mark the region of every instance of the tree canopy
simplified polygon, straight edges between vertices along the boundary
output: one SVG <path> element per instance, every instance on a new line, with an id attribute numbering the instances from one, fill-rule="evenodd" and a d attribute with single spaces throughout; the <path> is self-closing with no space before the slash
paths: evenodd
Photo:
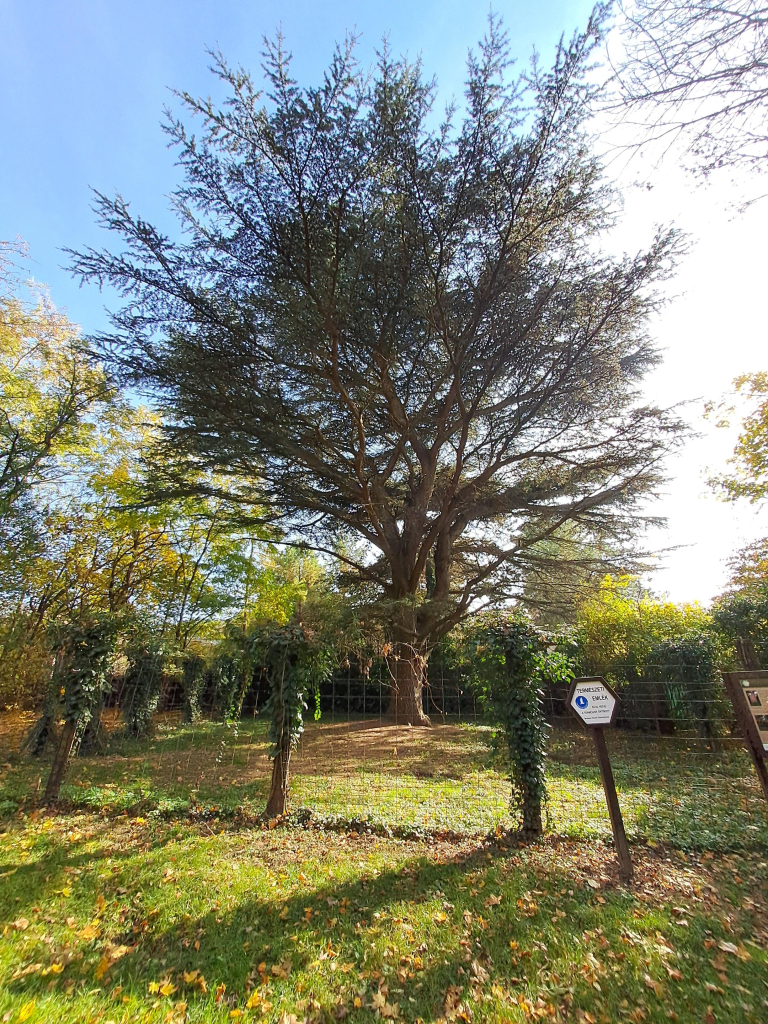
<path id="1" fill-rule="evenodd" d="M 420 67 L 383 49 L 370 74 L 356 63 L 354 39 L 339 47 L 319 87 L 299 87 L 281 38 L 266 47 L 264 95 L 247 72 L 215 56 L 214 72 L 230 93 L 222 106 L 181 93 L 186 109 L 202 123 L 199 135 L 170 114 L 167 127 L 185 178 L 173 197 L 182 232 L 172 240 L 132 213 L 123 198 L 97 197 L 101 219 L 123 242 L 123 251 L 73 253 L 73 269 L 86 281 L 110 283 L 126 298 L 101 346 L 125 379 L 149 393 L 167 412 L 163 459 L 175 465 L 166 487 L 194 490 L 201 473 L 258 483 L 259 501 L 288 539 L 334 555 L 376 600 L 395 641 L 395 692 L 409 721 L 420 721 L 420 679 L 430 647 L 471 609 L 523 595 L 527 575 L 561 565 L 564 550 L 585 561 L 573 538 L 591 542 L 593 569 L 605 571 L 598 538 L 625 546 L 638 526 L 638 505 L 660 482 L 662 462 L 681 432 L 677 417 L 641 402 L 641 378 L 658 359 L 647 328 L 658 301 L 654 286 L 671 271 L 679 246 L 673 231 L 660 231 L 646 252 L 614 260 L 599 251 L 600 233 L 612 224 L 618 199 L 602 177 L 585 129 L 593 94 L 587 73 L 602 30 L 600 16 L 558 50 L 551 71 L 535 60 L 525 73 L 512 78 L 505 36 L 497 19 L 469 63 L 464 103 L 436 114 L 436 88 Z"/>

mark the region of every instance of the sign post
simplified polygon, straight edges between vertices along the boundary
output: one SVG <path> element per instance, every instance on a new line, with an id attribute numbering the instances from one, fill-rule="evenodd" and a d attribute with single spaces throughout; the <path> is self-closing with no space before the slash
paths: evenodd
<path id="1" fill-rule="evenodd" d="M 633 871 L 630 851 L 625 831 L 603 729 L 613 723 L 618 706 L 618 695 L 602 677 L 584 677 L 573 680 L 568 696 L 568 705 L 577 716 L 589 729 L 593 737 L 608 808 L 614 840 L 617 852 L 621 879 L 627 884 L 631 880 Z"/>
<path id="2" fill-rule="evenodd" d="M 744 731 L 745 741 L 753 761 L 764 796 L 768 802 L 768 768 L 765 761 L 768 756 L 768 670 L 745 670 L 738 672 L 724 672 L 723 678 L 735 711 Z"/>

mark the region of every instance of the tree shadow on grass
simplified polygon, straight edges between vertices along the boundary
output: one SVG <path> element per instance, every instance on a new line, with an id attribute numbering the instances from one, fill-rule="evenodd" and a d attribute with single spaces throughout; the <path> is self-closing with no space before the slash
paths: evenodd
<path id="1" fill-rule="evenodd" d="M 97 946 L 103 950 L 105 941 L 136 947 L 113 964 L 100 982 L 104 989 L 146 1006 L 150 983 L 177 986 L 161 1004 L 167 1011 L 181 998 L 198 1018 L 204 1011 L 213 1013 L 217 988 L 223 1020 L 230 1009 L 243 1007 L 249 988 L 258 986 L 273 1007 L 322 1020 L 340 1016 L 340 1005 L 356 1019 L 372 1019 L 371 999 L 381 984 L 387 985 L 386 1000 L 411 1019 L 433 1020 L 445 1016 L 445 997 L 451 985 L 456 997 L 477 1008 L 470 995 L 475 990 L 485 997 L 493 983 L 501 987 L 503 1010 L 522 992 L 546 991 L 548 1000 L 558 1000 L 575 983 L 573 978 L 556 976 L 548 945 L 580 947 L 584 930 L 602 925 L 607 935 L 620 930 L 619 916 L 607 917 L 589 889 L 574 887 L 572 875 L 555 867 L 547 875 L 552 907 L 545 911 L 535 904 L 545 896 L 540 875 L 508 854 L 497 852 L 490 861 L 483 847 L 460 858 L 437 862 L 425 855 L 405 860 L 402 866 L 366 877 L 310 886 L 284 899 L 250 896 L 230 910 L 212 909 L 199 916 L 180 915 L 162 931 L 145 922 L 101 936 Z M 46 993 L 50 980 L 35 974 L 10 982 L 9 990 L 27 999 Z M 565 917 L 555 917 L 559 892 L 569 885 L 573 892 Z M 628 915 L 633 896 L 618 889 L 611 898 Z M 585 1008 L 593 1006 L 597 997 L 586 980 L 580 997 Z M 201 971 L 207 981 L 208 993 L 202 993 L 198 976 L 185 984 L 183 972 Z M 349 853 L 358 857 L 366 846 L 361 838 Z M 83 986 L 93 987 L 93 966 Z M 69 967 L 57 982 L 66 985 Z M 353 1008 L 355 993 L 364 1006 Z"/>

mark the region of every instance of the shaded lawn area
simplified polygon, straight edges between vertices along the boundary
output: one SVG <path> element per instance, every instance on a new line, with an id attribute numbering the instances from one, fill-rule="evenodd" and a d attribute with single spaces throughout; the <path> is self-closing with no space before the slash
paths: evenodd
<path id="1" fill-rule="evenodd" d="M 400 727 L 377 720 L 325 720 L 309 723 L 292 763 L 292 808 L 310 810 L 316 817 L 344 822 L 367 822 L 381 830 L 392 829 L 422 835 L 441 833 L 475 836 L 510 827 L 510 790 L 502 760 L 492 751 L 492 730 L 485 725 L 447 724 L 425 730 Z M 184 726 L 177 715 L 159 715 L 153 740 L 141 744 L 120 737 L 116 716 L 110 716 L 111 744 L 105 756 L 74 759 L 61 794 L 67 807 L 168 817 L 203 811 L 207 816 L 259 815 L 265 806 L 270 770 L 265 722 L 255 717 L 228 726 L 207 721 Z M 723 741 L 715 751 L 696 738 L 665 738 L 614 731 L 607 737 L 629 838 L 671 844 L 683 849 L 730 850 L 740 848 L 768 850 L 768 811 L 747 756 L 738 741 Z M 584 840 L 610 837 L 610 827 L 591 739 L 576 727 L 552 731 L 548 772 L 547 831 Z M 30 723 L 4 716 L 0 723 L 0 738 L 9 753 L 0 752 L 0 817 L 33 807 L 46 779 L 48 762 L 25 759 L 17 753 L 21 736 Z"/>
<path id="2" fill-rule="evenodd" d="M 275 1024 L 394 1021 L 496 1021 L 657 1022 L 755 1024 L 768 1020 L 768 864 L 758 853 L 719 855 L 636 849 L 636 882 L 630 890 L 617 885 L 608 846 L 550 840 L 533 847 L 506 850 L 474 840 L 463 843 L 408 841 L 290 827 L 237 829 L 234 825 L 173 822 L 79 812 L 14 821 L 0 837 L 0 1020 L 69 1024 L 257 1020 Z"/>

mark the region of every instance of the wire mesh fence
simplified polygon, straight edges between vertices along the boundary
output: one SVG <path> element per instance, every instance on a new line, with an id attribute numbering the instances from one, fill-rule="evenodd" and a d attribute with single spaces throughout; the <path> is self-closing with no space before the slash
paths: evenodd
<path id="1" fill-rule="evenodd" d="M 346 828 L 382 830 L 402 834 L 475 834 L 515 827 L 504 747 L 460 669 L 435 658 L 431 663 L 423 705 L 433 724 L 429 729 L 399 725 L 387 716 L 391 681 L 385 664 L 347 665 L 320 688 L 318 705 L 307 709 L 304 733 L 291 762 L 291 810 Z M 661 679 L 613 678 L 621 700 L 619 716 L 607 739 L 629 839 L 716 850 L 768 847 L 768 811 L 725 690 L 719 678 L 690 684 L 660 672 Z M 201 695 L 201 718 L 184 722 L 180 688 L 172 679 L 165 686 L 149 739 L 136 739 L 122 730 L 120 706 L 108 707 L 102 719 L 111 739 L 106 755 L 77 758 L 73 763 L 62 796 L 73 805 L 151 814 L 191 814 L 213 819 L 225 815 L 259 815 L 263 810 L 271 773 L 265 715 L 266 681 L 257 676 L 243 698 L 241 716 L 220 722 L 209 696 Z M 550 725 L 545 830 L 582 839 L 610 837 L 610 826 L 592 739 L 566 708 L 567 686 L 555 684 L 545 687 L 542 706 Z M 46 768 L 39 764 L 16 771 L 16 790 L 7 778 L 0 783 L 0 813 L 34 797 Z"/>

